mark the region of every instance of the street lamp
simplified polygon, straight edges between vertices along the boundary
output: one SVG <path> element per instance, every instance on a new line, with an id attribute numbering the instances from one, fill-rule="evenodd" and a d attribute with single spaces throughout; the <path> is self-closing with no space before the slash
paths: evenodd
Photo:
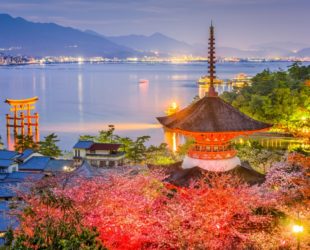
<path id="1" fill-rule="evenodd" d="M 292 228 L 293 233 L 297 234 L 296 235 L 297 241 L 297 250 L 300 250 L 300 235 L 303 231 L 304 229 L 302 225 L 294 224 Z"/>

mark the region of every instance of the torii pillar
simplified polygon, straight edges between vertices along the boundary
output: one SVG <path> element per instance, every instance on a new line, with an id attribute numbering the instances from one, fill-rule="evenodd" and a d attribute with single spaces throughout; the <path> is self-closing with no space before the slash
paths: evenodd
<path id="1" fill-rule="evenodd" d="M 9 103 L 10 107 L 11 114 L 6 114 L 7 139 L 8 147 L 9 149 L 13 150 L 18 135 L 23 135 L 21 136 L 28 135 L 33 136 L 33 140 L 36 142 L 39 142 L 39 113 L 31 113 L 35 108 L 35 104 L 38 100 L 38 97 L 32 97 L 34 98 L 22 99 L 18 100 L 12 99 L 5 99 L 5 103 Z M 14 143 L 11 142 L 11 135 L 13 135 Z M 32 133 L 34 128 L 34 134 Z"/>

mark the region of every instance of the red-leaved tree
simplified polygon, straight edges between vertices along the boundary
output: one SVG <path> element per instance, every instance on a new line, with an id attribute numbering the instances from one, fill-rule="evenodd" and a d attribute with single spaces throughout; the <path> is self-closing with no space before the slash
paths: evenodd
<path id="1" fill-rule="evenodd" d="M 272 201 L 265 200 L 257 187 L 248 187 L 238 181 L 234 181 L 232 176 L 227 175 L 206 177 L 203 181 L 194 183 L 188 188 L 175 187 L 162 181 L 164 177 L 157 173 L 148 172 L 135 175 L 113 175 L 108 178 L 94 178 L 90 179 L 76 178 L 51 178 L 35 185 L 27 195 L 22 195 L 26 206 L 36 213 L 35 219 L 30 213 L 21 212 L 21 224 L 18 232 L 27 236 L 30 246 L 32 237 L 38 226 L 47 222 L 53 227 L 54 220 L 56 233 L 60 222 L 65 217 L 67 224 L 78 223 L 77 227 L 84 228 L 95 228 L 98 233 L 97 239 L 109 249 L 243 249 L 247 247 L 253 248 L 259 244 L 253 237 L 256 233 L 272 230 L 275 226 L 275 220 L 271 212 Z M 39 190 L 48 190 L 56 200 L 69 202 L 71 211 L 78 212 L 81 219 L 77 220 L 61 206 L 52 206 L 40 200 L 47 198 Z"/>

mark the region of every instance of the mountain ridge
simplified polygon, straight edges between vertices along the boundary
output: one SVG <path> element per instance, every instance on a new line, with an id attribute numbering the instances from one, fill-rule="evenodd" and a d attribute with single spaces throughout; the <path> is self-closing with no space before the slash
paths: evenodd
<path id="1" fill-rule="evenodd" d="M 148 56 L 159 56 L 164 57 L 185 55 L 202 56 L 207 57 L 207 44 L 191 44 L 181 41 L 158 32 L 156 32 L 148 36 L 133 34 L 118 36 L 106 36 L 92 30 L 80 30 L 75 28 L 62 26 L 58 24 L 52 23 L 31 22 L 21 17 L 13 17 L 7 14 L 0 14 L 0 44 L 0 50 L 15 55 L 22 55 L 43 57 L 46 56 L 100 56 L 112 58 L 116 57 L 120 58 Z M 302 43 L 286 42 L 272 42 L 268 43 L 258 44 L 252 46 L 247 49 L 242 49 L 220 46 L 216 48 L 217 56 L 224 57 L 230 57 L 245 58 L 254 57 L 259 58 L 290 57 L 309 57 L 309 47 Z"/>
<path id="2" fill-rule="evenodd" d="M 0 36 L 0 48 L 12 49 L 8 51 L 12 54 L 19 54 L 37 56 L 101 56 L 112 57 L 116 56 L 121 57 L 125 57 L 140 54 L 130 48 L 116 44 L 105 38 L 91 35 L 77 29 L 69 27 L 64 27 L 54 23 L 39 23 L 31 22 L 19 17 L 14 18 L 7 14 L 0 14 L 0 29 L 3 34 L 6 34 Z"/>

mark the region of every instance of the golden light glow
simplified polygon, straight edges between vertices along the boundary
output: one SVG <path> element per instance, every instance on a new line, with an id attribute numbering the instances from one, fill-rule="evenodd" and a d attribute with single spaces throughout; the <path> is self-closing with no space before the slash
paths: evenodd
<path id="1" fill-rule="evenodd" d="M 299 225 L 295 224 L 294 226 L 293 224 L 292 231 L 295 233 L 302 233 L 304 229 L 302 225 Z"/>
<path id="2" fill-rule="evenodd" d="M 66 172 L 71 172 L 75 169 L 69 166 L 64 165 L 66 166 L 63 167 L 63 171 Z"/>
<path id="3" fill-rule="evenodd" d="M 177 133 L 173 132 L 172 137 L 172 148 L 173 152 L 176 152 L 177 150 L 177 145 L 176 134 Z"/>
<path id="4" fill-rule="evenodd" d="M 80 57 L 78 59 L 78 64 L 83 64 L 84 62 L 84 58 Z"/>
<path id="5" fill-rule="evenodd" d="M 171 115 L 175 113 L 179 110 L 179 107 L 175 101 L 173 101 L 170 106 L 166 111 L 167 116 L 168 115 Z"/>
<path id="6" fill-rule="evenodd" d="M 171 108 L 176 109 L 178 108 L 176 107 L 178 107 L 176 102 L 172 102 L 171 107 Z"/>
<path id="7" fill-rule="evenodd" d="M 101 127 L 106 127 L 111 123 L 91 122 L 86 124 L 66 123 L 60 124 L 62 123 L 54 124 L 46 124 L 42 129 L 42 131 L 47 132 L 69 132 L 82 133 L 86 133 L 89 131 L 98 131 L 103 128 Z M 143 130 L 154 129 L 158 129 L 162 127 L 160 124 L 154 123 L 155 124 L 149 123 L 114 123 L 115 127 L 118 131 L 126 131 Z"/>

